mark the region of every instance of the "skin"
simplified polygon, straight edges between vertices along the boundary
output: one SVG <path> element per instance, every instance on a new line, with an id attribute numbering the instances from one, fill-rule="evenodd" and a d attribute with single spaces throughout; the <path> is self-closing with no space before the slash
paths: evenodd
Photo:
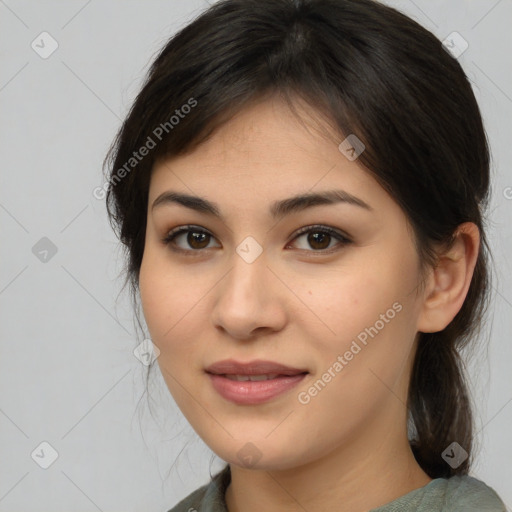
<path id="1" fill-rule="evenodd" d="M 432 481 L 415 461 L 407 439 L 405 402 L 418 332 L 442 331 L 460 309 L 468 290 L 478 252 L 479 230 L 471 223 L 462 224 L 454 245 L 426 275 L 423 288 L 419 286 L 422 277 L 410 225 L 399 206 L 357 161 L 349 161 L 330 138 L 300 123 L 279 98 L 267 99 L 244 109 L 191 153 L 155 163 L 150 185 L 146 238 L 139 282 L 142 306 L 152 340 L 160 350 L 159 365 L 170 392 L 192 427 L 217 455 L 231 464 L 232 481 L 225 494 L 229 512 L 328 510 L 357 512 L 381 506 Z M 297 387 L 262 405 L 236 405 L 215 392 L 204 370 L 209 364 L 229 357 L 242 361 L 266 359 L 309 370 L 309 374 Z M 270 204 L 297 194 L 333 190 L 345 190 L 370 205 L 372 210 L 342 202 L 311 207 L 276 220 L 269 215 Z M 375 324 L 396 302 L 402 307 L 307 404 L 299 403 L 298 394 L 309 389 L 365 329 Z M 155 198 L 170 190 L 205 198 L 219 205 L 222 219 L 171 202 L 152 208 Z M 308 243 L 308 234 L 295 235 L 297 229 L 316 224 L 338 229 L 352 241 L 344 245 L 329 235 L 321 244 Z M 181 253 L 161 242 L 171 229 L 190 223 L 213 235 L 188 244 L 186 233 L 173 241 Z M 253 263 L 247 263 L 235 250 L 248 235 L 254 238 L 264 251 Z M 238 455 L 250 441 L 260 454 L 251 467 L 245 466 Z"/>

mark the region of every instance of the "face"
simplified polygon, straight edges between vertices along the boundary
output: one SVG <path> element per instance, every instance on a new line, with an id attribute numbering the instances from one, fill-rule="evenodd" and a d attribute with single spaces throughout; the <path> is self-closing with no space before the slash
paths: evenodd
<path id="1" fill-rule="evenodd" d="M 145 246 L 139 281 L 143 310 L 152 341 L 160 349 L 159 365 L 170 392 L 192 427 L 217 455 L 231 464 L 266 469 L 285 469 L 316 460 L 336 450 L 343 451 L 364 438 L 366 443 L 404 425 L 407 386 L 421 304 L 418 294 L 419 264 L 411 229 L 402 210 L 384 190 L 355 160 L 349 160 L 332 140 L 301 124 L 285 105 L 274 98 L 247 108 L 191 153 L 156 163 L 150 183 Z M 238 368 L 216 367 L 213 375 L 207 371 L 215 363 L 228 360 L 251 365 Z M 313 194 L 328 195 L 322 199 L 293 201 L 289 198 Z M 199 198 L 203 201 L 180 199 L 180 194 Z M 248 381 L 246 371 L 260 374 Z M 271 362 L 270 366 L 258 366 L 255 361 Z"/>

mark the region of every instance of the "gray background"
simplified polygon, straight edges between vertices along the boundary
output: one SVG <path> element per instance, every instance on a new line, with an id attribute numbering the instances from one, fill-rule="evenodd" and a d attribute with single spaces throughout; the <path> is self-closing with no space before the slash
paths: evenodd
<path id="1" fill-rule="evenodd" d="M 93 198 L 92 189 L 103 184 L 101 164 L 113 136 L 139 88 L 150 61 L 168 37 L 208 5 L 205 0 L 130 1 L 108 0 L 52 1 L 0 0 L 0 147 L 1 153 L 0 220 L 1 224 L 0 307 L 1 356 L 0 361 L 0 428 L 1 434 L 0 511 L 165 511 L 208 479 L 211 451 L 198 439 L 174 405 L 157 370 L 152 389 L 154 420 L 142 397 L 146 367 L 132 353 L 138 343 L 128 296 L 120 295 L 122 252 L 107 222 L 104 202 Z M 470 45 L 459 58 L 471 81 L 483 112 L 493 153 L 493 197 L 490 211 L 489 234 L 496 260 L 492 314 L 482 338 L 482 347 L 469 363 L 477 404 L 477 439 L 481 446 L 473 474 L 495 488 L 507 503 L 512 505 L 512 442 L 509 435 L 512 416 L 512 389 L 509 369 L 512 353 L 510 338 L 512 307 L 510 260 L 506 259 L 512 248 L 512 155 L 511 151 L 512 85 L 510 64 L 512 0 L 396 0 L 386 2 L 401 9 L 443 39 L 456 30 Z M 51 40 L 39 41 L 44 30 L 58 42 L 58 49 L 45 60 L 30 45 L 35 40 L 40 52 L 51 50 Z M 46 470 L 39 465 L 51 462 L 51 449 L 39 443 L 47 441 L 59 456 Z M 213 471 L 223 464 L 215 457 Z M 58 252 L 52 254 L 46 236 Z"/>

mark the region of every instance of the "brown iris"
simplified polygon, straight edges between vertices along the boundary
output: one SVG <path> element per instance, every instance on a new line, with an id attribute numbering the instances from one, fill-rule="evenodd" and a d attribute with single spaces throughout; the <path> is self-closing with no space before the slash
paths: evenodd
<path id="1" fill-rule="evenodd" d="M 208 244 L 210 235 L 208 233 L 200 232 L 190 231 L 187 236 L 187 242 L 192 248 L 197 249 L 201 249 L 205 248 Z"/>
<path id="2" fill-rule="evenodd" d="M 312 248 L 317 249 L 325 249 L 329 244 L 331 235 L 326 233 L 318 232 L 309 233 L 307 238 L 308 242 Z"/>

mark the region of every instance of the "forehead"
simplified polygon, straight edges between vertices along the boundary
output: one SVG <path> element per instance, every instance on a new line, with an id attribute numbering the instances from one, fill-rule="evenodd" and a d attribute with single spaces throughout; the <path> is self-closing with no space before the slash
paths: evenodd
<path id="1" fill-rule="evenodd" d="M 216 198 L 216 202 L 251 208 L 257 205 L 267 208 L 269 203 L 286 197 L 335 189 L 342 189 L 369 204 L 382 202 L 391 199 L 366 169 L 355 160 L 349 160 L 338 148 L 344 137 L 328 131 L 318 123 L 318 115 L 306 111 L 302 122 L 284 102 L 274 98 L 249 106 L 218 128 L 209 139 L 187 154 L 158 161 L 154 166 L 151 179 L 149 200 L 150 204 L 168 188 L 191 195 Z"/>

